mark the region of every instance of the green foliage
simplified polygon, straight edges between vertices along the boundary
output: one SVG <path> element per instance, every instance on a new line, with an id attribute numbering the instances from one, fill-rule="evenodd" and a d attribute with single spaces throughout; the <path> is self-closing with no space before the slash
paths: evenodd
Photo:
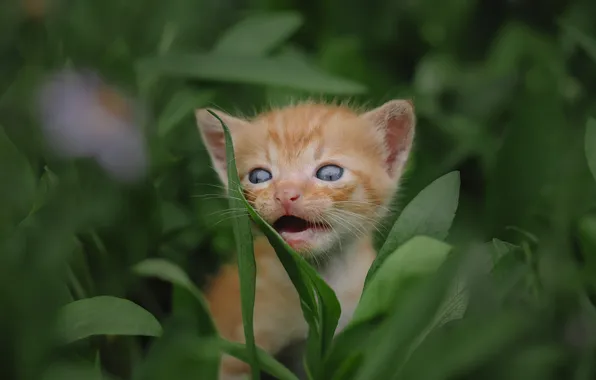
<path id="1" fill-rule="evenodd" d="M 370 280 L 377 269 L 384 261 L 388 255 L 395 251 L 398 247 L 416 235 L 423 235 L 436 238 L 441 240 L 446 238 L 454 218 L 458 203 L 460 182 L 459 173 L 455 172 L 446 175 L 436 180 L 426 188 L 410 203 L 404 209 L 393 226 L 387 238 L 381 247 L 368 275 L 366 283 Z"/>
<path id="2" fill-rule="evenodd" d="M 71 343 L 78 340 L 88 338 L 94 335 L 133 335 L 157 337 L 161 335 L 161 326 L 154 316 L 139 306 L 127 300 L 108 296 L 98 296 L 74 301 L 64 306 L 61 311 L 56 322 L 59 339 L 64 343 Z"/>
<path id="3" fill-rule="evenodd" d="M 285 364 L 255 346 L 250 327 L 254 304 L 255 268 L 248 218 L 266 235 L 300 296 L 303 315 L 309 327 L 303 366 L 311 380 L 426 379 L 590 379 L 596 374 L 596 313 L 593 302 L 596 289 L 596 84 L 596 29 L 593 22 L 596 3 L 586 0 L 544 3 L 539 10 L 523 2 L 418 1 L 414 2 L 324 0 L 315 4 L 288 0 L 240 1 L 78 1 L 10 1 L 0 15 L 0 249 L 0 377 L 21 380 L 109 380 L 215 379 L 222 353 L 252 364 L 254 378 L 296 379 Z M 310 263 L 294 252 L 242 197 L 232 159 L 229 163 L 230 198 L 219 187 L 195 125 L 193 110 L 208 105 L 243 114 L 308 96 L 371 105 L 399 97 L 414 99 L 418 123 L 415 147 L 394 211 L 377 237 L 380 249 L 352 323 L 336 332 L 341 309 L 336 296 Z M 48 150 L 38 107 L 39 86 L 47 76 L 65 68 L 89 68 L 145 105 L 142 126 L 149 147 L 150 171 L 146 180 L 132 184 L 116 183 L 94 160 L 60 158 Z M 247 345 L 219 338 L 201 289 L 219 266 L 237 253 L 242 287 L 242 307 Z"/>

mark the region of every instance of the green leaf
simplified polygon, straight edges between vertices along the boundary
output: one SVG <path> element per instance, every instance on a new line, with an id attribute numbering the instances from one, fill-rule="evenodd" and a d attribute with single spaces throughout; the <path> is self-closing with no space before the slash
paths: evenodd
<path id="1" fill-rule="evenodd" d="M 594 178 L 596 179 L 596 119 L 590 118 L 587 123 L 585 137 L 585 153 L 589 168 Z"/>
<path id="2" fill-rule="evenodd" d="M 458 206 L 460 182 L 459 172 L 455 171 L 443 176 L 434 181 L 419 193 L 404 209 L 394 224 L 385 242 L 381 248 L 366 277 L 365 286 L 368 286 L 369 282 L 384 260 L 402 244 L 416 235 L 423 235 L 442 240 L 446 238 L 453 221 Z"/>
<path id="3" fill-rule="evenodd" d="M 157 337 L 161 335 L 162 331 L 160 324 L 151 313 L 129 300 L 110 296 L 99 296 L 96 297 L 78 300 L 65 305 L 58 314 L 57 325 L 58 335 L 62 343 L 69 343 L 96 335 L 136 335 Z"/>
<path id="4" fill-rule="evenodd" d="M 214 48 L 213 52 L 223 54 L 261 56 L 268 53 L 290 37 L 301 26 L 303 21 L 301 15 L 297 12 L 276 12 L 253 15 L 241 21 L 228 30 L 219 40 Z"/>
<path id="5" fill-rule="evenodd" d="M 483 360 L 506 350 L 507 346 L 513 346 L 520 333 L 527 327 L 528 319 L 513 313 L 502 313 L 491 317 L 484 317 L 466 321 L 451 329 L 441 330 L 429 336 L 411 356 L 409 361 L 404 365 L 400 378 L 413 378 L 423 380 L 435 380 L 450 379 L 457 374 L 466 372 L 481 364 Z M 434 358 L 432 365 L 428 365 L 428 357 Z"/>
<path id="6" fill-rule="evenodd" d="M 307 91 L 341 95 L 353 95 L 365 92 L 365 87 L 354 82 L 327 74 L 310 64 L 302 58 L 294 55 L 289 55 L 274 57 L 259 57 L 212 53 L 198 54 L 171 54 L 142 60 L 138 63 L 140 72 L 150 75 L 158 73 L 164 75 L 225 82 L 285 87 Z"/>
<path id="7" fill-rule="evenodd" d="M 370 341 L 376 343 L 367 347 L 363 364 L 357 374 L 356 379 L 377 380 L 382 380 L 394 378 L 410 354 L 413 345 L 432 322 L 447 292 L 448 286 L 456 271 L 458 262 L 452 261 L 447 263 L 433 276 L 429 276 L 405 288 L 400 296 L 400 302 L 394 302 L 387 314 L 387 319 L 372 334 Z M 444 251 L 443 242 L 434 246 L 439 251 Z"/>
<path id="8" fill-rule="evenodd" d="M 103 374 L 99 368 L 90 363 L 65 362 L 61 363 L 57 363 L 53 364 L 46 370 L 42 376 L 42 380 L 112 380 L 113 378 L 107 374 Z"/>
<path id="9" fill-rule="evenodd" d="M 5 133 L 4 128 L 0 125 L 0 184 L 0 210 L 0 232 L 6 227 L 11 227 L 26 217 L 33 209 L 36 193 L 36 178 L 30 165 L 27 159 L 17 148 Z"/>
<path id="10" fill-rule="evenodd" d="M 189 325 L 183 320 L 174 316 L 168 320 L 164 330 L 164 334 L 151 345 L 143 360 L 136 367 L 132 380 L 152 380 L 175 379 L 180 380 L 217 379 L 220 365 L 220 357 L 219 336 L 197 336 L 194 326 Z"/>
<path id="11" fill-rule="evenodd" d="M 426 236 L 416 236 L 402 245 L 386 258 L 364 291 L 352 319 L 351 324 L 359 323 L 384 314 L 393 308 L 395 304 L 399 303 L 404 291 L 408 289 L 414 281 L 426 278 L 437 271 L 446 259 L 451 247 L 447 244 Z"/>
<path id="12" fill-rule="evenodd" d="M 133 271 L 138 275 L 146 277 L 155 277 L 179 287 L 189 292 L 197 302 L 198 316 L 200 320 L 199 324 L 205 333 L 205 335 L 216 335 L 216 328 L 211 316 L 206 302 L 201 292 L 192 282 L 180 267 L 164 259 L 147 259 L 133 266 Z"/>
<path id="13" fill-rule="evenodd" d="M 342 380 L 347 380 L 352 378 L 359 366 L 370 341 L 372 334 L 383 320 L 383 318 L 375 318 L 365 321 L 348 325 L 336 336 L 330 349 L 325 358 L 322 375 L 317 378 L 325 379 Z"/>
<path id="14" fill-rule="evenodd" d="M 205 105 L 211 101 L 215 94 L 212 92 L 192 92 L 187 90 L 185 91 L 177 92 L 167 104 L 160 116 L 157 123 L 157 132 L 160 137 L 165 137 L 186 117 L 192 114 L 194 110 Z"/>
<path id="15" fill-rule="evenodd" d="M 254 334 L 254 308 L 256 288 L 256 262 L 254 254 L 253 240 L 250 221 L 247 215 L 243 214 L 232 218 L 233 229 L 236 245 L 237 264 L 239 272 L 242 316 L 245 339 L 248 355 L 248 362 L 251 366 L 252 372 L 252 379 L 260 379 L 259 364 Z M 228 128 L 222 120 L 213 112 L 209 111 L 212 115 L 220 121 L 224 130 L 226 149 L 226 157 L 231 157 L 227 161 L 228 185 L 228 197 L 230 209 L 235 210 L 243 207 L 242 194 L 243 194 L 235 162 L 232 140 L 231 135 Z"/>
<path id="16" fill-rule="evenodd" d="M 322 279 L 312 266 L 301 256 L 294 251 L 269 224 L 263 220 L 245 198 L 238 177 L 235 167 L 227 172 L 230 178 L 229 187 L 236 186 L 236 195 L 242 200 L 251 218 L 263 232 L 269 241 L 297 291 L 301 301 L 301 306 L 305 319 L 309 326 L 309 334 L 307 340 L 307 370 L 311 375 L 319 371 L 321 359 L 330 346 L 341 312 L 340 304 L 334 292 Z M 235 161 L 233 146 L 233 142 L 229 135 L 229 130 L 221 120 L 226 136 L 226 153 L 229 161 Z"/>
<path id="17" fill-rule="evenodd" d="M 260 365 L 263 370 L 276 378 L 280 380 L 299 380 L 296 376 L 277 360 L 262 349 L 257 348 L 257 354 L 259 358 Z M 220 342 L 221 350 L 234 357 L 245 362 L 249 362 L 250 358 L 246 345 L 221 339 Z"/>
<path id="18" fill-rule="evenodd" d="M 584 33 L 576 27 L 572 25 L 566 23 L 562 23 L 563 29 L 567 32 L 568 36 L 584 49 L 594 62 L 596 62 L 596 41 Z"/>
<path id="19" fill-rule="evenodd" d="M 494 264 L 498 262 L 501 258 L 509 254 L 519 248 L 519 247 L 515 245 L 501 240 L 493 237 L 492 241 L 493 263 Z"/>

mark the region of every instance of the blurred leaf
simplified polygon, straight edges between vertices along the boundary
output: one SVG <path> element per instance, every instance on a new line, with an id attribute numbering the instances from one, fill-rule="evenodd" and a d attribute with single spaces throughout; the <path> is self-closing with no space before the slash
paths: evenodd
<path id="1" fill-rule="evenodd" d="M 161 138 L 167 135 L 186 117 L 193 116 L 194 121 L 194 110 L 207 104 L 214 96 L 214 92 L 200 92 L 182 91 L 176 93 L 170 100 L 165 107 L 158 120 L 157 125 L 158 134 Z"/>
<path id="2" fill-rule="evenodd" d="M 236 215 L 232 220 L 236 249 L 237 262 L 240 280 L 240 288 L 242 317 L 245 340 L 248 354 L 248 362 L 251 366 L 253 379 L 260 379 L 260 373 L 254 333 L 254 308 L 256 288 L 256 265 L 250 220 L 247 214 Z M 228 186 L 228 196 L 229 206 L 231 210 L 243 209 L 243 193 L 235 162 L 232 140 L 228 127 L 214 112 L 210 111 L 211 115 L 219 120 L 224 131 L 226 150 L 227 164 Z"/>
<path id="3" fill-rule="evenodd" d="M 596 216 L 592 215 L 585 215 L 578 222 L 578 233 L 581 246 L 581 251 L 583 258 L 585 261 L 585 269 L 589 270 L 592 273 L 596 273 Z M 590 274 L 589 279 L 594 278 Z"/>
<path id="4" fill-rule="evenodd" d="M 219 338 L 215 336 L 205 336 L 197 337 L 194 326 L 190 326 L 174 316 L 164 328 L 164 334 L 151 345 L 145 358 L 135 370 L 133 380 L 163 380 L 167 379 L 186 380 L 195 380 L 199 379 L 214 380 L 218 378 L 219 361 L 220 355 Z"/>
<path id="5" fill-rule="evenodd" d="M 519 248 L 519 247 L 513 244 L 505 242 L 499 239 L 492 239 L 492 244 L 494 249 L 492 251 L 495 253 L 493 259 L 493 264 L 496 263 L 503 257 L 515 250 Z"/>
<path id="6" fill-rule="evenodd" d="M 496 378 L 506 378 L 509 380 L 538 380 L 557 379 L 557 369 L 565 363 L 566 356 L 564 352 L 561 348 L 554 345 L 537 344 L 527 347 L 523 347 L 518 353 L 513 350 L 510 360 L 506 361 L 502 367 L 500 367 L 496 373 Z"/>
<path id="7" fill-rule="evenodd" d="M 403 210 L 393 226 L 385 242 L 381 248 L 366 277 L 365 286 L 369 284 L 375 273 L 390 254 L 398 249 L 400 245 L 417 235 L 423 235 L 442 240 L 446 238 L 454 218 L 458 206 L 460 182 L 459 172 L 451 172 L 435 180 L 419 193 Z"/>
<path id="8" fill-rule="evenodd" d="M 256 352 L 259 358 L 259 362 L 262 369 L 279 380 L 299 380 L 296 376 L 273 357 L 263 350 L 258 347 Z M 220 343 L 223 351 L 236 358 L 246 362 L 250 362 L 250 355 L 245 345 L 221 339 Z"/>
<path id="9" fill-rule="evenodd" d="M 3 127 L 0 125 L 0 184 L 0 207 L 2 210 L 0 218 L 0 231 L 2 231 L 6 224 L 10 225 L 22 221 L 32 209 L 36 191 L 36 179 L 32 169 L 28 161 L 19 151 L 6 134 Z"/>
<path id="10" fill-rule="evenodd" d="M 365 380 L 383 380 L 395 377 L 410 353 L 411 347 L 432 322 L 445 296 L 452 277 L 454 276 L 457 262 L 453 261 L 447 265 L 443 265 L 434 276 L 428 276 L 412 286 L 405 288 L 400 297 L 400 302 L 396 302 L 392 305 L 387 318 L 372 335 L 370 339 L 374 344 L 368 346 L 365 352 L 365 359 L 355 378 Z M 444 243 L 439 242 L 435 246 L 438 252 L 442 250 Z M 430 237 L 423 240 L 430 241 Z"/>
<path id="11" fill-rule="evenodd" d="M 190 216 L 178 205 L 173 202 L 165 201 L 161 203 L 162 227 L 163 232 L 165 233 L 181 229 L 188 226 L 191 222 Z"/>
<path id="12" fill-rule="evenodd" d="M 104 374 L 94 365 L 90 363 L 85 363 L 66 362 L 62 363 L 52 364 L 43 374 L 42 380 L 114 380 L 114 377 Z"/>
<path id="13" fill-rule="evenodd" d="M 585 142 L 585 153 L 588 163 L 588 165 L 593 176 L 596 180 L 596 119 L 590 118 L 587 123 L 586 127 Z"/>
<path id="14" fill-rule="evenodd" d="M 351 95 L 363 93 L 365 90 L 364 86 L 351 81 L 329 75 L 312 66 L 303 59 L 295 56 L 263 57 L 210 53 L 203 54 L 175 54 L 141 60 L 138 68 L 144 73 L 165 75 L 224 82 L 263 85 L 286 87 L 308 91 L 335 94 Z"/>
<path id="15" fill-rule="evenodd" d="M 136 274 L 147 277 L 155 277 L 179 287 L 189 292 L 196 299 L 197 303 L 198 317 L 200 321 L 200 327 L 204 330 L 206 335 L 216 335 L 216 330 L 215 325 L 209 313 L 207 304 L 203 296 L 197 287 L 192 282 L 183 270 L 176 265 L 166 260 L 160 259 L 147 259 L 134 266 L 133 270 Z"/>
<path id="16" fill-rule="evenodd" d="M 213 50 L 214 53 L 222 54 L 241 55 L 260 56 L 268 53 L 290 37 L 302 25 L 302 16 L 297 12 L 277 12 L 253 15 L 241 21 L 228 30 L 219 40 Z"/>
<path id="17" fill-rule="evenodd" d="M 100 296 L 96 297 L 78 300 L 65 305 L 60 312 L 57 321 L 57 328 L 60 339 L 63 343 L 69 343 L 95 335 L 123 335 L 160 336 L 162 332 L 161 326 L 152 314 L 136 304 L 128 300 L 110 296 Z"/>
<path id="18" fill-rule="evenodd" d="M 45 165 L 44 172 L 39 181 L 37 188 L 37 194 L 35 198 L 35 202 L 33 206 L 33 212 L 37 211 L 53 193 L 57 185 L 59 180 L 57 176 Z"/>
<path id="19" fill-rule="evenodd" d="M 440 309 L 435 319 L 435 323 L 431 326 L 431 330 L 454 320 L 461 319 L 464 315 L 467 307 L 469 294 L 468 294 L 465 282 L 459 280 L 454 283 L 451 291 L 448 294 L 445 302 Z"/>
<path id="20" fill-rule="evenodd" d="M 318 378 L 323 379 L 346 380 L 352 378 L 362 361 L 364 353 L 368 347 L 373 332 L 380 324 L 385 316 L 356 323 L 349 324 L 335 337 L 331 348 L 325 358 L 323 371 Z"/>
<path id="21" fill-rule="evenodd" d="M 235 195 L 242 200 L 251 217 L 268 239 L 299 295 L 303 314 L 309 326 L 309 334 L 307 344 L 307 357 L 308 369 L 311 374 L 319 371 L 320 361 L 330 346 L 341 312 L 340 304 L 333 290 L 329 287 L 315 270 L 305 259 L 294 251 L 267 222 L 263 220 L 246 199 L 240 186 L 237 170 L 232 166 L 228 173 L 233 179 L 229 186 L 236 186 Z M 226 126 L 222 122 L 226 135 L 226 152 L 229 162 L 235 162 L 232 141 Z"/>
<path id="22" fill-rule="evenodd" d="M 429 237 L 423 236 L 416 236 L 402 245 L 385 259 L 364 291 L 353 316 L 351 324 L 366 320 L 386 313 L 399 303 L 403 296 L 403 292 L 409 288 L 415 281 L 426 278 L 435 272 L 442 265 L 451 249 L 449 245 Z"/>
<path id="23" fill-rule="evenodd" d="M 481 364 L 483 360 L 501 352 L 508 346 L 512 346 L 516 340 L 526 327 L 529 320 L 522 315 L 502 313 L 491 318 L 485 318 L 461 324 L 451 329 L 443 329 L 429 336 L 412 355 L 403 368 L 400 378 L 410 379 L 433 380 L 450 379 L 456 374 L 468 371 Z M 434 358 L 432 365 L 428 365 L 428 357 Z"/>
<path id="24" fill-rule="evenodd" d="M 596 40 L 588 36 L 575 26 L 567 23 L 560 24 L 567 33 L 576 43 L 580 45 L 596 64 Z"/>

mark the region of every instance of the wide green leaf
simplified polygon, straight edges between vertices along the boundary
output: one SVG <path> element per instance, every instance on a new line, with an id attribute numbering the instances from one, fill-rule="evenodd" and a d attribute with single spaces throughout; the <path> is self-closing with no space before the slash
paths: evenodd
<path id="1" fill-rule="evenodd" d="M 147 259 L 133 266 L 133 271 L 138 275 L 146 277 L 154 277 L 169 282 L 178 287 L 190 293 L 197 302 L 198 315 L 200 326 L 206 335 L 216 335 L 216 330 L 215 325 L 209 312 L 207 304 L 202 294 L 182 269 L 176 265 L 164 259 Z"/>
<path id="2" fill-rule="evenodd" d="M 386 313 L 399 301 L 403 291 L 408 289 L 413 282 L 427 277 L 435 273 L 445 260 L 451 249 L 449 245 L 438 240 L 424 236 L 416 236 L 402 245 L 387 257 L 364 291 L 355 312 L 351 323 L 358 323 Z"/>
<path id="3" fill-rule="evenodd" d="M 356 375 L 356 379 L 369 380 L 384 380 L 390 378 L 394 378 L 408 358 L 414 345 L 419 342 L 419 338 L 433 321 L 444 299 L 451 280 L 456 272 L 458 261 L 454 260 L 446 262 L 433 276 L 427 276 L 404 288 L 399 297 L 399 302 L 394 302 L 386 313 L 387 317 L 371 335 L 370 341 L 375 343 L 368 346 L 365 352 L 363 363 Z M 444 243 L 438 242 L 440 244 L 420 244 L 420 249 L 424 245 L 430 249 L 434 246 L 437 251 L 446 253 Z"/>
<path id="4" fill-rule="evenodd" d="M 385 242 L 381 248 L 367 275 L 365 286 L 368 286 L 369 282 L 384 260 L 402 244 L 416 235 L 423 235 L 442 240 L 446 238 L 453 221 L 458 206 L 460 182 L 459 172 L 455 171 L 443 176 L 434 181 L 419 193 L 404 209 L 394 224 Z"/>
<path id="5" fill-rule="evenodd" d="M 161 325 L 152 314 L 138 305 L 128 300 L 110 296 L 100 296 L 91 298 L 77 300 L 66 305 L 61 309 L 57 319 L 57 330 L 60 341 L 64 343 L 69 343 L 96 335 L 128 335 L 151 336 L 156 337 L 161 335 L 162 331 Z"/>
<path id="6" fill-rule="evenodd" d="M 341 309 L 339 302 L 334 292 L 304 258 L 293 250 L 269 224 L 260 217 L 244 196 L 235 166 L 227 172 L 230 180 L 229 187 L 236 187 L 236 196 L 241 199 L 251 218 L 263 232 L 269 241 L 297 291 L 299 296 L 304 317 L 309 326 L 309 335 L 307 341 L 307 370 L 311 375 L 320 370 L 321 359 L 329 347 L 339 320 Z M 226 125 L 220 120 L 226 134 L 226 152 L 228 162 L 235 161 L 232 140 L 229 136 L 229 131 Z"/>
<path id="7" fill-rule="evenodd" d="M 585 143 L 585 153 L 589 168 L 594 178 L 596 179 L 596 119 L 590 118 L 587 123 L 586 127 L 585 138 L 584 145 Z"/>
<path id="8" fill-rule="evenodd" d="M 159 74 L 172 76 L 224 82 L 287 87 L 300 90 L 333 94 L 353 95 L 363 93 L 366 89 L 361 85 L 354 82 L 327 74 L 313 66 L 301 57 L 293 55 L 287 55 L 275 57 L 260 57 L 231 54 L 208 53 L 204 54 L 197 53 L 195 54 L 171 54 L 142 60 L 139 64 L 139 70 L 148 75 Z"/>
<path id="9" fill-rule="evenodd" d="M 213 52 L 226 54 L 260 56 L 266 54 L 286 40 L 302 25 L 302 18 L 300 14 L 296 12 L 276 12 L 274 13 L 265 13 L 253 15 L 241 21 L 226 31 L 214 47 Z"/>
<path id="10" fill-rule="evenodd" d="M 246 214 L 235 216 L 232 220 L 233 229 L 236 245 L 236 252 L 240 281 L 241 304 L 243 325 L 247 351 L 248 355 L 248 361 L 251 365 L 252 373 L 252 379 L 260 379 L 259 364 L 254 334 L 254 308 L 256 288 L 256 279 L 257 271 L 250 220 Z M 209 112 L 220 121 L 224 130 L 226 149 L 228 181 L 228 198 L 230 209 L 235 210 L 243 207 L 242 194 L 242 190 L 237 171 L 234 155 L 232 139 L 228 128 L 222 120 L 210 110 Z"/>

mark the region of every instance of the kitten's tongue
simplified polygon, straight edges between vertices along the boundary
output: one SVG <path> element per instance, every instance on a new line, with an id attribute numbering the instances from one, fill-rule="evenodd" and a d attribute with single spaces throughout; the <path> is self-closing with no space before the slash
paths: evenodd
<path id="1" fill-rule="evenodd" d="M 276 221 L 273 226 L 279 233 L 285 232 L 288 233 L 295 233 L 302 232 L 310 228 L 319 229 L 325 228 L 325 226 L 317 224 L 311 223 L 303 219 L 294 216 L 286 215 L 288 216 L 283 216 Z"/>
<path id="2" fill-rule="evenodd" d="M 309 224 L 306 220 L 293 216 L 283 216 L 277 220 L 274 224 L 274 228 L 279 232 L 286 232 L 293 233 L 300 232 L 304 231 L 309 228 Z"/>

